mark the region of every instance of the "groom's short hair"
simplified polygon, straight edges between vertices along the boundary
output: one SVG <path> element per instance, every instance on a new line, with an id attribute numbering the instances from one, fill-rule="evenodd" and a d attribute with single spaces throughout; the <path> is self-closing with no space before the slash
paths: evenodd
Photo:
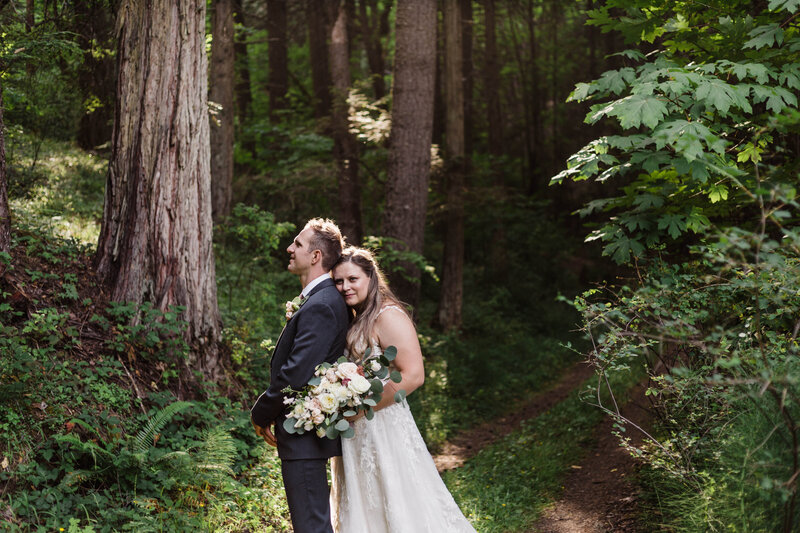
<path id="1" fill-rule="evenodd" d="M 330 271 L 339 259 L 342 253 L 344 242 L 340 229 L 331 219 L 313 218 L 307 222 L 304 229 L 309 228 L 313 230 L 309 243 L 311 251 L 319 249 L 322 253 L 322 266 L 325 271 Z"/>

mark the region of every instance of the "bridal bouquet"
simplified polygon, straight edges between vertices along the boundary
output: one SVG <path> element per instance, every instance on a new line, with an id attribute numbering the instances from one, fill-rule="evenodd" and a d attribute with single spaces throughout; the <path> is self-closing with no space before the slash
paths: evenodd
<path id="1" fill-rule="evenodd" d="M 396 355 L 396 347 L 390 346 L 381 355 L 369 357 L 372 350 L 368 348 L 361 363 L 350 362 L 343 356 L 335 364 L 323 363 L 317 366 L 314 376 L 302 390 L 296 391 L 288 387 L 282 392 L 290 394 L 284 399 L 284 403 L 292 407 L 283 425 L 284 429 L 291 434 L 300 434 L 314 430 L 318 436 L 333 439 L 338 437 L 351 438 L 355 432 L 345 417 L 354 416 L 362 409 L 367 419 L 372 419 L 374 415 L 373 407 L 380 401 L 383 390 L 383 380 L 388 376 L 395 382 L 399 382 L 401 378 L 400 373 L 395 370 L 390 373 L 388 367 Z M 404 395 L 397 394 L 395 400 L 400 402 Z"/>

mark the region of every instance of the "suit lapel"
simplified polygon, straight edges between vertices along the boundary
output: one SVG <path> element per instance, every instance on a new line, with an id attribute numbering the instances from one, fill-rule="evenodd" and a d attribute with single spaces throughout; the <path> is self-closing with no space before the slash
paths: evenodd
<path id="1" fill-rule="evenodd" d="M 302 312 L 303 305 L 293 315 L 286 324 L 282 330 L 278 340 L 273 351 L 273 355 L 270 362 L 270 367 L 272 368 L 274 364 L 276 354 L 290 321 L 295 319 L 297 314 Z M 304 304 L 305 306 L 314 294 L 327 287 L 335 286 L 333 279 L 325 279 L 314 287 L 309 293 Z"/>

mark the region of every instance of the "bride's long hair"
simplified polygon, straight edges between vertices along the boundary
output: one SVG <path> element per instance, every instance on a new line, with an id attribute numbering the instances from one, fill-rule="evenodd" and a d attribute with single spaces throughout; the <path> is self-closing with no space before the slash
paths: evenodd
<path id="1" fill-rule="evenodd" d="M 350 357 L 357 360 L 363 357 L 363 352 L 370 343 L 371 334 L 381 309 L 386 305 L 396 305 L 407 314 L 406 308 L 390 289 L 372 253 L 366 249 L 354 247 L 348 247 L 344 251 L 334 267 L 346 263 L 352 263 L 361 269 L 366 275 L 369 280 L 366 299 L 352 309 L 354 317 L 348 330 L 346 342 Z"/>

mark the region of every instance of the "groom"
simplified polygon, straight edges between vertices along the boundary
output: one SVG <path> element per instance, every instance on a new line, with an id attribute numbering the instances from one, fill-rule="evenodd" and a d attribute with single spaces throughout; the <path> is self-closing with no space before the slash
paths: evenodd
<path id="1" fill-rule="evenodd" d="M 343 354 L 348 323 L 347 308 L 330 275 L 330 271 L 342 253 L 343 239 L 340 230 L 332 221 L 316 218 L 309 221 L 287 249 L 290 257 L 288 270 L 299 277 L 303 287 L 300 306 L 290 316 L 272 355 L 269 387 L 258 399 L 251 410 L 251 419 L 257 434 L 263 437 L 267 443 L 278 448 L 287 500 L 295 533 L 332 533 L 327 476 L 327 459 L 341 454 L 341 441 L 317 437 L 314 431 L 300 435 L 287 433 L 283 426 L 287 412 L 282 391 L 287 385 L 298 391 L 312 378 L 316 366 L 325 361 L 333 363 Z"/>

